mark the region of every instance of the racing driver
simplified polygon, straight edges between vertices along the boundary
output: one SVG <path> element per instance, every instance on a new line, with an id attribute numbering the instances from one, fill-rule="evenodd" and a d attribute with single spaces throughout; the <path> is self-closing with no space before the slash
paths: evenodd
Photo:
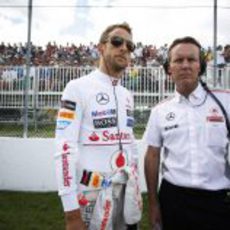
<path id="1" fill-rule="evenodd" d="M 98 68 L 89 74 L 77 79 L 71 80 L 65 87 L 61 100 L 61 105 L 57 116 L 55 141 L 56 145 L 55 162 L 58 191 L 64 208 L 66 228 L 67 230 L 98 229 L 120 230 L 125 229 L 138 229 L 138 225 L 139 219 L 127 223 L 124 217 L 124 210 L 127 179 L 128 177 L 127 168 L 137 171 L 138 167 L 137 162 L 138 154 L 133 131 L 134 120 L 133 113 L 133 99 L 131 93 L 121 85 L 121 78 L 130 61 L 131 55 L 135 48 L 132 38 L 132 31 L 130 27 L 127 23 L 109 25 L 102 34 L 98 46 L 100 57 Z M 136 210 L 127 209 L 126 214 L 134 216 L 131 211 L 139 210 L 141 213 L 140 196 Z M 135 189 L 139 192 L 138 179 L 134 189 L 131 185 L 131 190 Z M 139 173 L 136 173 L 136 179 Z M 132 197 L 131 200 L 137 199 Z"/>

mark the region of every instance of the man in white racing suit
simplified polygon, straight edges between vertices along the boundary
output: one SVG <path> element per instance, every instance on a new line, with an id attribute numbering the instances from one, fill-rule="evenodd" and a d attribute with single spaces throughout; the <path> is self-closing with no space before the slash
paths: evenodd
<path id="1" fill-rule="evenodd" d="M 123 212 L 125 188 L 124 184 L 127 182 L 127 174 L 122 171 L 128 167 L 137 169 L 137 150 L 133 133 L 133 126 L 134 122 L 133 113 L 133 99 L 131 93 L 120 84 L 120 79 L 130 60 L 130 55 L 134 48 L 131 30 L 127 23 L 111 25 L 102 34 L 98 48 L 101 54 L 99 68 L 87 75 L 78 79 L 73 80 L 68 83 L 63 93 L 61 101 L 61 107 L 58 113 L 56 128 L 56 149 L 55 160 L 59 194 L 64 208 L 66 224 L 66 229 L 70 230 L 75 229 L 111 229 L 115 230 L 128 229 L 137 229 L 137 222 L 127 225 L 123 217 Z M 112 189 L 112 201 L 110 196 L 107 203 L 107 201 L 110 186 Z M 103 191 L 107 191 L 105 194 L 99 194 Z M 100 201 L 97 200 L 100 195 Z"/>

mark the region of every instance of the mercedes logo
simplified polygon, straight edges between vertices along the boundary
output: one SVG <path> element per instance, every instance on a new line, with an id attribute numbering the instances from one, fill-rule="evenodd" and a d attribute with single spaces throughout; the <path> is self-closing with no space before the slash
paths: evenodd
<path id="1" fill-rule="evenodd" d="M 171 112 L 169 112 L 166 116 L 166 120 L 170 121 L 173 120 L 174 120 L 175 116 L 175 113 Z"/>
<path id="2" fill-rule="evenodd" d="M 103 105 L 107 104 L 109 101 L 109 95 L 105 93 L 98 93 L 96 96 L 96 100 L 98 104 Z"/>

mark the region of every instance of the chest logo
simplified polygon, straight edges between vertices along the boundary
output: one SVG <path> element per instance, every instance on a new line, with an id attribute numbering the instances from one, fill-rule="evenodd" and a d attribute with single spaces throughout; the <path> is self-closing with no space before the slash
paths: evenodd
<path id="1" fill-rule="evenodd" d="M 98 104 L 102 105 L 106 105 L 109 101 L 109 95 L 105 93 L 98 93 L 96 96 L 96 100 Z"/>
<path id="2" fill-rule="evenodd" d="M 128 158 L 127 154 L 124 150 L 122 151 L 118 150 L 120 151 L 116 151 L 112 156 L 111 162 L 111 166 L 113 170 L 120 169 L 128 165 Z"/>
<path id="3" fill-rule="evenodd" d="M 166 116 L 166 120 L 171 121 L 175 119 L 175 113 L 171 112 L 169 112 Z"/>

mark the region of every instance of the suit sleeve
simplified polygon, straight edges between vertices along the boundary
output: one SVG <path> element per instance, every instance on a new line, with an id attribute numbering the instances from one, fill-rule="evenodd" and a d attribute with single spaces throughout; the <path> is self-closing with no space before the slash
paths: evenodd
<path id="1" fill-rule="evenodd" d="M 74 210 L 79 208 L 77 196 L 78 190 L 76 170 L 76 166 L 78 159 L 78 148 L 77 143 L 79 138 L 79 134 L 82 117 L 82 106 L 80 98 L 76 93 L 77 91 L 76 86 L 74 81 L 68 83 L 63 93 L 61 101 L 61 105 L 57 115 L 55 137 L 55 145 L 56 149 L 55 156 L 55 164 L 56 174 L 58 189 L 58 193 L 61 198 L 64 210 L 65 211 L 69 211 Z"/>

